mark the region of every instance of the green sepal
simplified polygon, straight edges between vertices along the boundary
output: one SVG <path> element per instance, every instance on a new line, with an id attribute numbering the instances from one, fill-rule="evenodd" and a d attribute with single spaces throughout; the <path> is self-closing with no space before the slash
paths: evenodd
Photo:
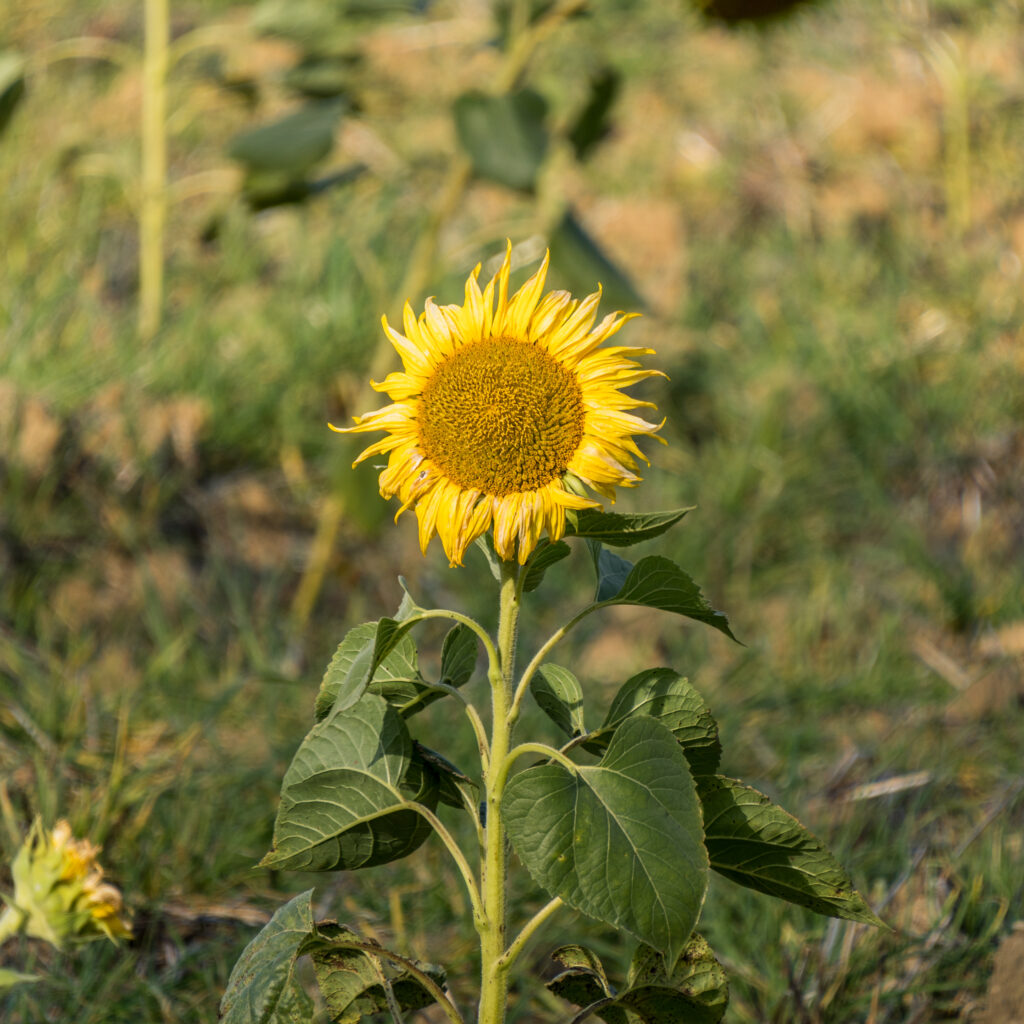
<path id="1" fill-rule="evenodd" d="M 853 885 L 847 873 L 819 839 L 810 832 L 795 818 L 754 788 L 722 775 L 698 777 L 696 781 L 704 815 L 705 840 L 712 869 L 738 884 L 809 909 L 819 914 L 885 927 Z"/>
<path id="2" fill-rule="evenodd" d="M 42 980 L 40 976 L 16 971 L 4 968 L 0 968 L 0 994 L 1 994 L 19 984 L 35 983 Z"/>
<path id="3" fill-rule="evenodd" d="M 722 751 L 717 724 L 700 694 L 687 680 L 673 669 L 665 667 L 650 669 L 635 675 L 625 682 L 614 698 L 603 723 L 582 745 L 590 752 L 600 754 L 606 749 L 615 730 L 624 720 L 641 715 L 656 718 L 672 732 L 681 746 L 694 775 L 713 774 L 718 768 Z"/>

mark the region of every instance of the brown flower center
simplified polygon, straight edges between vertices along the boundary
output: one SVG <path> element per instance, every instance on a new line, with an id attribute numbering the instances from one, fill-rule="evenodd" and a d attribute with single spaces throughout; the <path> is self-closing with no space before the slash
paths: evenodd
<path id="1" fill-rule="evenodd" d="M 536 490 L 564 474 L 582 439 L 584 419 L 583 393 L 574 374 L 540 347 L 520 340 L 501 338 L 477 342 L 458 350 L 436 368 L 419 399 L 417 422 L 423 452 L 447 477 L 464 489 L 476 489 L 493 496 Z"/>

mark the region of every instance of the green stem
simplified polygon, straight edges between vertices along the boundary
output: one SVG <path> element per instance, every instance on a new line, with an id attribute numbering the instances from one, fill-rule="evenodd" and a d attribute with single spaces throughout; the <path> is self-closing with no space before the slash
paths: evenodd
<path id="1" fill-rule="evenodd" d="M 534 753 L 539 754 L 549 760 L 556 761 L 575 774 L 578 770 L 578 766 L 561 751 L 545 744 L 534 742 L 527 742 L 517 746 L 506 756 L 501 777 L 501 782 L 503 787 L 511 767 L 515 760 L 527 753 Z"/>
<path id="2" fill-rule="evenodd" d="M 169 0 L 145 0 L 145 30 L 141 140 L 141 200 L 139 224 L 139 258 L 140 262 L 138 326 L 140 336 L 145 340 L 156 333 L 160 322 L 163 300 L 163 250 L 167 200 L 166 185 L 166 125 L 169 22 Z"/>
<path id="3" fill-rule="evenodd" d="M 524 949 L 526 944 L 539 927 L 553 914 L 564 905 L 563 900 L 559 897 L 555 897 L 532 917 L 508 948 L 502 959 L 503 965 L 510 969 Z"/>
<path id="4" fill-rule="evenodd" d="M 478 921 L 482 920 L 483 912 L 480 895 L 476 885 L 472 870 L 462 851 L 450 833 L 440 820 L 429 808 L 415 801 L 410 801 L 407 805 L 410 809 L 421 815 L 432 827 L 451 854 L 464 880 L 473 910 L 474 920 Z"/>
<path id="5" fill-rule="evenodd" d="M 513 683 L 519 608 L 519 566 L 513 562 L 502 562 L 498 639 L 499 665 L 489 673 L 492 691 L 493 718 L 489 760 L 484 776 L 486 800 L 486 818 L 481 886 L 484 906 L 484 918 L 479 927 L 481 950 L 481 994 L 477 1024 L 503 1024 L 505 1019 L 510 961 L 506 961 L 506 837 L 501 818 L 501 805 L 507 770 L 505 762 L 509 751 L 512 728 L 508 713 Z"/>
<path id="6" fill-rule="evenodd" d="M 566 636 L 571 629 L 590 613 L 604 606 L 603 604 L 592 604 L 585 608 L 554 633 L 548 639 L 537 652 L 524 671 L 514 695 L 509 713 L 510 724 L 514 724 L 518 716 L 521 703 L 532 677 L 552 648 Z"/>

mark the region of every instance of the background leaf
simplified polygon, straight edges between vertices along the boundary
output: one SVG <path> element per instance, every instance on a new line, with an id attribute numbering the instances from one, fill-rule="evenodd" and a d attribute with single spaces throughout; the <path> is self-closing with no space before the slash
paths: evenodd
<path id="1" fill-rule="evenodd" d="M 615 729 L 626 719 L 639 715 L 647 715 L 657 719 L 671 731 L 680 744 L 694 774 L 713 774 L 718 768 L 722 751 L 717 725 L 702 697 L 688 681 L 671 668 L 655 668 L 637 674 L 625 682 L 613 700 L 602 726 L 583 747 L 598 754 L 606 749 Z"/>
<path id="2" fill-rule="evenodd" d="M 557 664 L 542 664 L 530 682 L 530 690 L 538 705 L 560 730 L 571 738 L 582 735 L 586 732 L 584 721 L 582 687 L 573 673 Z"/>
<path id="3" fill-rule="evenodd" d="M 820 840 L 808 831 L 798 820 L 755 789 L 725 776 L 703 776 L 696 781 L 704 812 L 705 839 L 712 868 L 725 877 L 747 887 L 807 908 L 820 914 L 884 926 L 854 887 L 848 875 Z"/>
<path id="4" fill-rule="evenodd" d="M 0 136 L 4 131 L 10 122 L 15 110 L 25 95 L 25 60 L 18 54 L 12 51 L 0 52 Z"/>
<path id="5" fill-rule="evenodd" d="M 220 1007 L 221 1024 L 306 1024 L 313 1015 L 313 1003 L 294 977 L 294 964 L 308 939 L 315 933 L 311 905 L 312 890 L 307 890 L 279 908 L 268 923 L 246 947 L 232 970 Z"/>
<path id="6" fill-rule="evenodd" d="M 519 190 L 532 190 L 547 151 L 548 139 L 545 123 L 547 104 L 544 98 L 531 88 L 496 96 L 475 90 L 463 94 L 456 99 L 453 106 L 456 131 L 460 144 L 471 160 L 474 172 L 479 176 Z"/>
<path id="7" fill-rule="evenodd" d="M 670 560 L 660 556 L 649 556 L 639 561 L 632 569 L 620 590 L 612 598 L 604 599 L 610 604 L 634 604 L 672 612 L 709 624 L 735 640 L 725 615 L 711 607 L 692 578 Z"/>
<path id="8" fill-rule="evenodd" d="M 516 852 L 538 884 L 583 913 L 635 935 L 674 960 L 684 946 L 698 918 L 706 890 L 708 875 L 707 853 L 703 846 L 700 810 L 687 762 L 672 734 L 656 720 L 647 717 L 629 720 L 618 729 L 602 761 L 596 766 L 579 766 L 574 773 L 560 763 L 531 767 L 509 780 L 502 812 Z"/>
<path id="9" fill-rule="evenodd" d="M 602 285 L 604 301 L 609 307 L 626 310 L 640 310 L 646 308 L 646 303 L 624 272 L 612 261 L 585 231 L 569 209 L 550 235 L 549 245 L 555 275 L 562 285 L 575 294 L 586 294 L 592 291 L 596 281 Z"/>
<path id="10" fill-rule="evenodd" d="M 420 814 L 403 806 L 414 797 L 431 808 L 436 805 L 436 789 L 428 786 L 421 764 L 410 771 L 413 745 L 400 715 L 378 695 L 366 694 L 355 707 L 335 712 L 308 733 L 285 774 L 272 851 L 262 860 L 263 865 L 292 870 L 352 870 L 397 860 L 416 849 L 430 835 L 430 827 Z"/>
<path id="11" fill-rule="evenodd" d="M 335 133 L 345 106 L 341 100 L 325 100 L 307 104 L 297 111 L 274 122 L 251 129 L 234 137 L 228 145 L 228 154 L 252 172 L 271 172 L 301 178 L 317 163 L 329 154 L 334 144 Z"/>
<path id="12" fill-rule="evenodd" d="M 621 76 L 614 68 L 606 67 L 591 79 L 588 100 L 568 132 L 568 138 L 579 160 L 586 159 L 601 140 L 605 138 L 611 131 L 610 113 L 621 84 Z"/>

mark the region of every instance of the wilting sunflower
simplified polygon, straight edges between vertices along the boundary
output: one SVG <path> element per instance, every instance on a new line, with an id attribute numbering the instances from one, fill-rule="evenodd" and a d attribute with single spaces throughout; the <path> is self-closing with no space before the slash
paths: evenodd
<path id="1" fill-rule="evenodd" d="M 595 324 L 600 290 L 579 301 L 563 290 L 541 296 L 550 259 L 510 298 L 508 294 L 511 246 L 500 269 L 481 292 L 477 281 L 479 266 L 467 278 L 464 305 L 438 306 L 429 298 L 418 320 L 406 302 L 401 335 L 383 318 L 384 328 L 405 367 L 372 387 L 389 395 L 393 403 L 354 420 L 356 425 L 337 432 L 384 432 L 388 435 L 364 450 L 355 464 L 383 452 L 391 453 L 379 481 L 381 495 L 402 501 L 397 516 L 414 506 L 423 552 L 436 532 L 452 565 L 461 564 L 467 546 L 494 524 L 494 547 L 501 558 L 525 563 L 545 529 L 553 541 L 565 534 L 566 511 L 600 506 L 598 502 L 582 495 L 582 483 L 614 502 L 616 486 L 635 486 L 637 459 L 646 461 L 632 437 L 653 434 L 661 428 L 627 411 L 650 404 L 623 394 L 621 390 L 659 372 L 642 368 L 631 356 L 651 353 L 650 349 L 600 346 L 636 314 L 611 313 Z"/>

